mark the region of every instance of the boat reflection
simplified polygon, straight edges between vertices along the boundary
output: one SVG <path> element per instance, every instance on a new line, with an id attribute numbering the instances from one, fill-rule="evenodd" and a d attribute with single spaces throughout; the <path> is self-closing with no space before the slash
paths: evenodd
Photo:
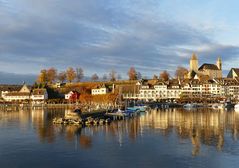
<path id="1" fill-rule="evenodd" d="M 174 134 L 176 134 L 179 141 L 185 141 L 192 145 L 192 155 L 198 155 L 202 146 L 203 145 L 215 147 L 218 151 L 222 151 L 225 141 L 225 134 L 230 135 L 233 141 L 237 141 L 239 134 L 239 113 L 232 111 L 228 111 L 209 109 L 201 109 L 193 110 L 175 109 L 153 110 L 138 117 L 132 119 L 117 121 L 115 121 L 108 125 L 96 126 L 82 128 L 81 126 L 67 125 L 53 125 L 52 121 L 54 117 L 63 117 L 67 111 L 66 109 L 33 109 L 29 111 L 7 112 L 0 112 L 0 126 L 2 127 L 8 123 L 17 123 L 17 126 L 21 128 L 21 131 L 27 130 L 26 127 L 32 127 L 38 136 L 39 141 L 43 143 L 53 143 L 60 139 L 73 144 L 78 148 L 78 144 L 81 149 L 89 149 L 94 146 L 94 139 L 98 138 L 99 136 L 104 137 L 105 143 L 116 142 L 121 146 L 127 143 L 134 143 L 141 138 L 153 131 L 155 135 L 164 136 L 168 136 Z"/>

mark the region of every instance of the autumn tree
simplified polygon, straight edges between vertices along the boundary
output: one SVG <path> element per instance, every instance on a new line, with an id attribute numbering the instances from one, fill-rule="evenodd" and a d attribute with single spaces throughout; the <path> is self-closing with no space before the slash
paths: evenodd
<path id="1" fill-rule="evenodd" d="M 164 81 L 168 81 L 169 79 L 169 74 L 166 70 L 162 72 L 161 72 L 159 76 L 159 78 L 163 80 Z"/>
<path id="2" fill-rule="evenodd" d="M 109 72 L 109 77 L 110 81 L 116 81 L 116 74 L 117 74 L 115 70 L 111 70 L 110 74 Z"/>
<path id="3" fill-rule="evenodd" d="M 92 102 L 92 98 L 93 98 L 91 94 L 81 94 L 80 97 L 80 102 L 84 103 L 89 104 Z"/>
<path id="4" fill-rule="evenodd" d="M 66 79 L 70 82 L 71 82 L 76 78 L 76 74 L 75 70 L 71 67 L 69 67 L 66 72 Z"/>
<path id="5" fill-rule="evenodd" d="M 60 82 L 63 83 L 66 79 L 66 73 L 67 72 L 63 71 L 59 73 L 57 77 Z"/>
<path id="6" fill-rule="evenodd" d="M 37 79 L 37 82 L 40 83 L 47 83 L 48 79 L 47 78 L 47 71 L 48 70 L 45 69 L 41 70 L 41 71 Z"/>
<path id="7" fill-rule="evenodd" d="M 47 81 L 50 83 L 52 83 L 56 80 L 57 76 L 57 70 L 53 67 L 52 67 L 48 69 L 47 72 Z"/>
<path id="8" fill-rule="evenodd" d="M 175 73 L 175 77 L 180 79 L 184 79 L 185 75 L 189 74 L 188 73 L 188 70 L 185 68 L 180 66 L 178 67 L 177 68 Z"/>
<path id="9" fill-rule="evenodd" d="M 137 80 L 137 73 L 134 67 L 130 67 L 129 72 L 128 70 L 128 74 L 129 80 Z"/>
<path id="10" fill-rule="evenodd" d="M 80 67 L 78 68 L 76 68 L 76 77 L 78 82 L 80 82 L 83 78 L 84 76 L 84 72 L 82 68 Z"/>
<path id="11" fill-rule="evenodd" d="M 99 78 L 97 74 L 96 73 L 92 75 L 91 79 L 92 81 L 96 81 L 100 79 Z"/>

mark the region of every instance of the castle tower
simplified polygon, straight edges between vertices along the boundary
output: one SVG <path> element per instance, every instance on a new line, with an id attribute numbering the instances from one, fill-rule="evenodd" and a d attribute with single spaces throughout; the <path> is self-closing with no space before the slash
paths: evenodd
<path id="1" fill-rule="evenodd" d="M 222 70 L 222 62 L 221 57 L 218 57 L 218 59 L 216 63 L 217 66 L 219 70 Z"/>
<path id="2" fill-rule="evenodd" d="M 197 72 L 198 70 L 198 61 L 197 57 L 195 53 L 194 52 L 190 60 L 190 71 L 194 71 Z"/>

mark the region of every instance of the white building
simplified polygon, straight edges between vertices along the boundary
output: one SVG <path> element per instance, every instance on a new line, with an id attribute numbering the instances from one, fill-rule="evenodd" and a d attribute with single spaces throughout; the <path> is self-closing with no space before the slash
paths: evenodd
<path id="1" fill-rule="evenodd" d="M 34 89 L 31 95 L 31 99 L 34 101 L 44 101 L 48 99 L 48 94 L 46 89 Z"/>
<path id="2" fill-rule="evenodd" d="M 108 87 L 107 89 L 105 85 L 101 85 L 103 86 L 97 86 L 97 87 L 92 89 L 91 92 L 92 95 L 98 95 L 107 94 L 108 92 Z"/>
<path id="3" fill-rule="evenodd" d="M 43 101 L 48 99 L 48 94 L 46 89 L 33 89 L 32 93 L 31 91 L 25 83 L 20 90 L 21 91 L 3 91 L 2 94 L 2 98 L 7 101 L 21 101 L 28 100 L 39 101 Z"/>
<path id="4" fill-rule="evenodd" d="M 29 88 L 28 88 L 26 84 L 24 84 L 20 90 L 21 91 L 5 92 L 3 93 L 2 96 L 4 100 L 9 101 L 14 101 L 29 100 L 30 98 L 30 93 L 31 95 L 30 91 L 31 92 Z"/>
<path id="5" fill-rule="evenodd" d="M 172 81 L 168 82 L 159 81 L 154 84 L 153 85 L 146 82 L 141 82 L 139 93 L 135 94 L 125 94 L 122 96 L 126 99 L 131 99 L 148 100 L 152 100 L 157 101 L 155 100 L 170 99 L 176 99 L 180 98 L 181 91 L 181 87 L 179 84 L 178 80 L 170 80 Z"/>

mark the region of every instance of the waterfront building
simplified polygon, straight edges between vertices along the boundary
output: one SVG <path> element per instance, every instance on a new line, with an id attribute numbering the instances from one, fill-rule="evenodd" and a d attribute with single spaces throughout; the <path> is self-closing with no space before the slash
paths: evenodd
<path id="1" fill-rule="evenodd" d="M 6 93 L 4 93 L 3 98 L 4 100 L 9 101 L 16 101 L 29 100 L 30 98 L 31 91 L 25 83 L 20 90 L 21 91 L 14 91 Z"/>
<path id="2" fill-rule="evenodd" d="M 167 86 L 167 98 L 170 99 L 179 99 L 182 93 L 181 87 L 181 83 L 180 81 L 175 79 L 176 80 L 170 80 Z"/>
<path id="3" fill-rule="evenodd" d="M 136 84 L 139 89 L 138 93 L 130 93 L 132 94 L 127 93 L 123 94 L 123 98 L 126 99 L 132 99 L 147 100 L 145 101 L 151 100 L 155 100 L 153 101 L 159 100 L 172 99 L 176 99 L 180 98 L 181 91 L 181 87 L 178 80 L 174 80 L 166 81 L 158 80 L 154 81 L 142 80 Z"/>
<path id="4" fill-rule="evenodd" d="M 3 98 L 7 93 L 15 91 L 19 91 L 20 90 L 22 86 L 18 85 L 0 85 L 0 97 Z"/>
<path id="5" fill-rule="evenodd" d="M 184 82 L 184 84 L 182 87 L 182 97 L 193 98 L 201 98 L 205 97 L 210 98 L 221 97 L 222 95 L 222 87 L 219 83 L 214 80 L 205 80 L 193 79 L 186 82 Z"/>
<path id="6" fill-rule="evenodd" d="M 197 97 L 201 97 L 202 95 L 201 96 L 202 91 L 202 87 L 201 83 L 199 79 L 194 79 L 190 80 L 183 80 L 182 83 L 181 97 L 185 97 L 190 98 L 188 97 L 192 98 Z"/>
<path id="7" fill-rule="evenodd" d="M 168 81 L 157 80 L 157 82 L 153 82 L 149 80 L 145 80 L 144 82 L 137 82 L 140 84 L 137 92 L 133 93 L 124 93 L 123 96 L 124 99 L 133 99 L 144 100 L 148 101 L 151 100 L 155 101 L 160 100 L 173 100 L 183 98 L 213 98 L 211 99 L 218 98 L 239 98 L 239 78 L 234 79 L 232 78 L 216 78 L 214 79 L 186 79 L 180 80 L 172 79 Z"/>
<path id="8" fill-rule="evenodd" d="M 48 94 L 46 89 L 35 89 L 32 91 L 31 98 L 33 101 L 44 101 L 48 99 Z"/>
<path id="9" fill-rule="evenodd" d="M 234 78 L 222 78 L 220 79 L 213 79 L 220 85 L 221 89 L 221 95 L 227 97 L 231 97 L 238 98 L 239 96 L 239 80 L 238 78 L 232 79 Z"/>
<path id="10" fill-rule="evenodd" d="M 25 83 L 21 88 L 16 91 L 17 90 L 11 91 L 2 91 L 2 98 L 6 101 L 22 101 L 27 100 L 40 101 L 44 101 L 48 99 L 48 94 L 46 89 L 39 89 L 39 88 L 31 90 L 31 88 L 29 88 Z"/>

